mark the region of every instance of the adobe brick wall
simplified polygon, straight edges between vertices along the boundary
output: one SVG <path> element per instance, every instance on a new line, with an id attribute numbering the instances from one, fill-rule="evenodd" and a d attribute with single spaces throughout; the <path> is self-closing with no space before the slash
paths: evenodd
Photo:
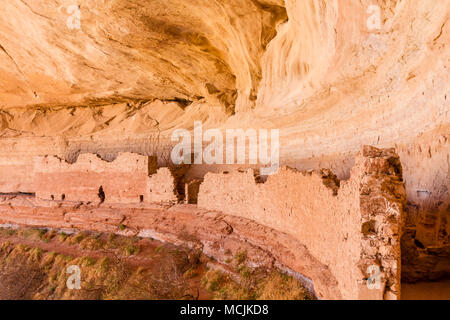
<path id="1" fill-rule="evenodd" d="M 257 183 L 253 170 L 216 174 L 208 173 L 200 187 L 198 198 L 198 206 L 209 210 L 214 210 L 246 218 L 291 235 L 303 243 L 318 260 L 326 265 L 337 280 L 340 295 L 331 298 L 360 299 L 400 299 L 400 241 L 403 209 L 405 204 L 405 192 L 401 172 L 401 167 L 398 157 L 393 150 L 381 150 L 365 146 L 357 157 L 350 179 L 340 183 L 331 172 L 327 171 L 303 173 L 287 167 L 281 168 L 264 183 Z M 381 284 L 380 289 L 369 290 L 366 285 L 367 268 L 372 265 L 379 265 Z"/>
<path id="2" fill-rule="evenodd" d="M 176 203 L 178 199 L 177 197 L 176 184 L 175 179 L 172 173 L 169 168 L 165 167 L 158 169 L 156 174 L 151 175 L 147 180 L 147 202 L 163 202 Z"/>
<path id="3" fill-rule="evenodd" d="M 15 193 L 20 192 L 33 193 L 34 191 L 33 167 L 32 162 L 28 156 L 11 156 L 0 156 L 0 193 Z"/>
<path id="4" fill-rule="evenodd" d="M 156 158 L 130 153 L 119 153 L 114 161 L 108 162 L 93 154 L 81 154 L 75 163 L 71 164 L 55 156 L 35 157 L 34 162 L 34 186 L 37 198 L 48 200 L 85 201 L 100 202 L 102 197 L 99 193 L 101 187 L 104 194 L 104 203 L 129 203 L 152 202 L 172 201 L 175 196 L 173 192 L 173 177 L 168 170 L 161 169 L 157 170 L 157 163 Z"/>

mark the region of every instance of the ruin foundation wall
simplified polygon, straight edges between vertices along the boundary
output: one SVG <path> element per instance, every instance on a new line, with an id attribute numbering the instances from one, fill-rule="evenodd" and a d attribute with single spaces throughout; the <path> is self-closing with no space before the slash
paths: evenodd
<path id="1" fill-rule="evenodd" d="M 19 192 L 30 193 L 34 192 L 33 164 L 29 156 L 5 156 L 1 155 L 0 158 L 0 193 L 15 193 Z"/>
<path id="2" fill-rule="evenodd" d="M 166 202 L 177 201 L 174 192 L 174 178 L 167 168 L 157 169 L 157 162 L 155 157 L 143 156 L 131 153 L 120 153 L 114 161 L 108 162 L 93 154 L 81 154 L 75 163 L 71 164 L 55 156 L 35 157 L 34 162 L 34 189 L 38 198 L 45 200 L 57 200 L 112 203 L 125 203 L 129 204 L 145 202 Z"/>
<path id="3" fill-rule="evenodd" d="M 158 169 L 156 174 L 154 174 L 147 178 L 147 185 L 146 189 L 148 202 L 177 202 L 176 187 L 176 183 L 173 175 L 169 168 L 164 167 Z"/>
<path id="4" fill-rule="evenodd" d="M 287 167 L 281 168 L 264 183 L 258 183 L 253 170 L 216 174 L 209 173 L 205 177 L 198 196 L 198 207 L 222 212 L 247 218 L 293 236 L 305 245 L 316 258 L 328 267 L 337 280 L 341 296 L 347 299 L 398 299 L 400 295 L 400 242 L 402 218 L 405 199 L 404 185 L 401 176 L 401 166 L 397 155 L 391 150 L 380 150 L 366 146 L 358 156 L 350 180 L 340 183 L 330 171 L 303 173 Z M 369 290 L 367 286 L 368 269 L 378 266 L 380 271 L 380 287 Z"/>

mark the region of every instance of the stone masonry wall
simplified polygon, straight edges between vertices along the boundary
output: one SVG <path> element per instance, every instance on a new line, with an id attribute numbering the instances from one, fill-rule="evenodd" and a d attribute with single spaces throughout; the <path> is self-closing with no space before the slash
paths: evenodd
<path id="1" fill-rule="evenodd" d="M 107 203 L 131 203 L 172 201 L 175 197 L 173 188 L 174 179 L 170 172 L 162 169 L 157 170 L 157 163 L 156 158 L 130 153 L 120 153 L 114 161 L 108 162 L 93 154 L 81 154 L 75 163 L 71 164 L 59 158 L 52 156 L 36 157 L 34 161 L 34 189 L 38 198 L 48 200 L 57 200 L 94 202 L 103 201 Z"/>
<path id="2" fill-rule="evenodd" d="M 340 183 L 330 171 L 312 172 L 303 173 L 287 167 L 281 168 L 264 183 L 260 183 L 252 170 L 217 174 L 206 174 L 197 199 L 199 207 L 248 218 L 293 236 L 305 244 L 312 254 L 329 268 L 338 281 L 341 297 L 334 298 L 355 299 L 396 299 L 400 297 L 400 241 L 403 209 L 405 200 L 405 193 L 401 173 L 401 167 L 398 157 L 393 150 L 381 150 L 365 146 L 358 156 L 350 179 Z M 367 284 L 369 266 L 380 271 L 380 286 L 369 290 Z"/>
<path id="3" fill-rule="evenodd" d="M 158 169 L 156 174 L 151 175 L 147 180 L 148 202 L 171 202 L 173 203 L 177 202 L 176 185 L 174 177 L 172 173 L 168 168 L 164 167 Z"/>
<path id="4" fill-rule="evenodd" d="M 30 193 L 34 192 L 33 182 L 33 166 L 28 156 L 11 156 L 0 156 L 0 193 L 12 193 L 23 192 Z"/>

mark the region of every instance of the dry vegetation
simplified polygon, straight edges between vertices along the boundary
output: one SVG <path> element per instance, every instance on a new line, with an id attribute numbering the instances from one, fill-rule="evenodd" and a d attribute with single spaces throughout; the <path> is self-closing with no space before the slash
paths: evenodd
<path id="1" fill-rule="evenodd" d="M 314 298 L 302 285 L 298 280 L 278 270 L 268 270 L 255 268 L 251 268 L 246 265 L 246 252 L 239 252 L 230 263 L 230 272 L 226 272 L 211 269 L 206 272 L 202 279 L 202 284 L 205 288 L 213 293 L 213 298 L 221 300 L 309 300 Z"/>
<path id="2" fill-rule="evenodd" d="M 246 253 L 238 253 L 228 264 L 229 274 L 214 270 L 208 270 L 206 266 L 210 259 L 203 256 L 199 250 L 189 249 L 162 244 L 152 240 L 108 234 L 85 232 L 70 234 L 53 230 L 31 228 L 17 229 L 0 229 L 0 299 L 212 299 L 307 299 L 311 298 L 298 281 L 277 271 L 265 271 L 246 267 Z M 81 271 L 81 290 L 68 290 L 66 283 L 69 276 L 66 269 L 73 264 L 79 266 Z"/>
<path id="3" fill-rule="evenodd" d="M 0 250 L 0 298 L 7 299 L 181 299 L 196 298 L 198 294 L 191 276 L 183 275 L 188 271 L 197 269 L 200 265 L 198 259 L 192 259 L 193 253 L 188 250 L 166 245 L 154 248 L 141 243 L 142 239 L 125 237 L 109 234 L 102 234 L 83 232 L 71 235 L 40 229 L 27 228 L 18 230 L 0 229 L 1 238 L 21 238 L 29 242 L 46 243 L 55 247 L 55 251 L 48 251 L 32 245 L 14 243 L 7 240 L 1 243 Z M 81 268 L 82 286 L 80 290 L 68 290 L 66 283 L 69 276 L 66 272 L 70 265 L 77 265 Z M 147 250 L 145 256 L 138 256 L 142 246 Z M 62 247 L 71 254 L 60 252 Z M 32 277 L 27 276 L 31 273 Z"/>

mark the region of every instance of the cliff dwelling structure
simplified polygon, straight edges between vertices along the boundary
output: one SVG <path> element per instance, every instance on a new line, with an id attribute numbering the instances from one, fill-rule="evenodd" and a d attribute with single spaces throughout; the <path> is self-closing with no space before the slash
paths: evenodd
<path id="1" fill-rule="evenodd" d="M 450 0 L 154 0 L 150 1 L 128 0 L 7 0 L 0 4 L 0 226 L 11 228 L 35 227 L 56 230 L 82 230 L 156 239 L 164 243 L 200 249 L 203 254 L 226 266 L 230 256 L 245 252 L 250 267 L 277 268 L 297 278 L 316 299 L 401 300 L 408 285 L 436 281 L 448 283 L 450 273 Z"/>

